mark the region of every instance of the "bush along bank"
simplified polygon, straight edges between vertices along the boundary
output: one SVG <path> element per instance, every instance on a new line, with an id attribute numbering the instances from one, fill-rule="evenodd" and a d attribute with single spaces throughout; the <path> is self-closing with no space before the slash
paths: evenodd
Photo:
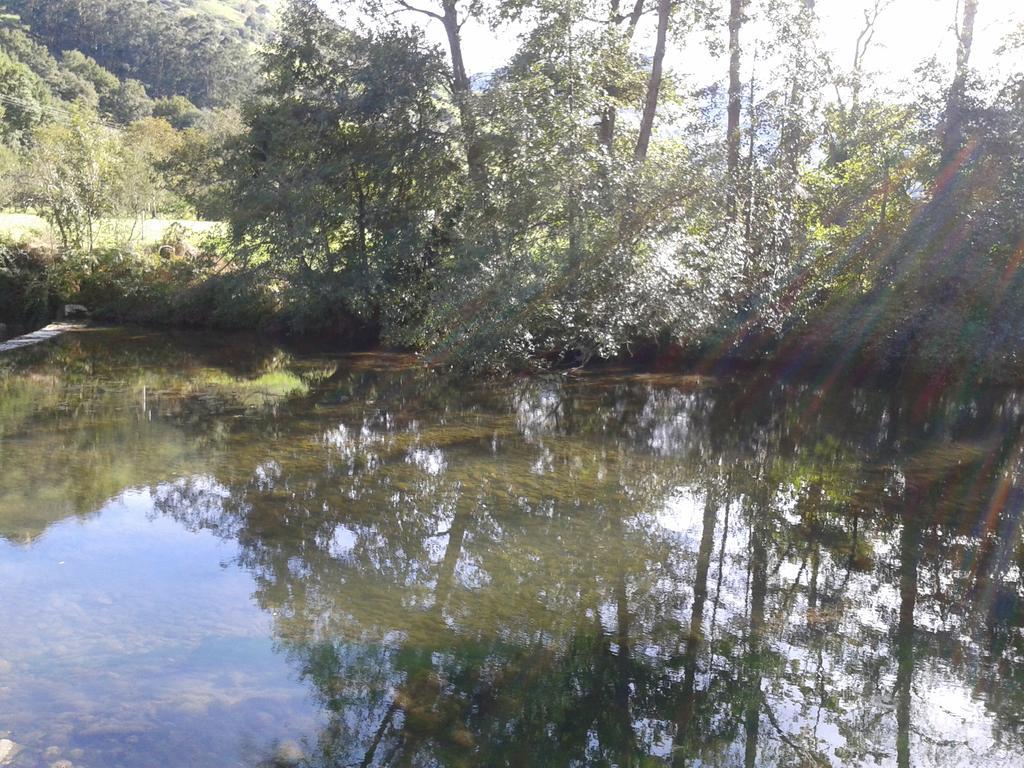
<path id="1" fill-rule="evenodd" d="M 23 330 L 40 327 L 57 315 L 60 299 L 54 287 L 54 266 L 52 258 L 44 251 L 37 250 L 0 243 L 0 340 Z"/>
<path id="2" fill-rule="evenodd" d="M 330 307 L 310 303 L 310 296 L 301 296 L 267 280 L 261 271 L 234 258 L 223 239 L 212 235 L 195 244 L 172 234 L 161 243 L 146 248 L 98 247 L 90 254 L 58 251 L 24 243 L 0 243 L 0 321 L 8 333 L 31 331 L 63 316 L 65 307 L 78 304 L 86 309 L 90 318 L 102 322 L 139 324 L 148 326 L 221 330 L 252 330 L 279 333 L 324 335 L 355 346 L 377 343 L 373 325 Z"/>

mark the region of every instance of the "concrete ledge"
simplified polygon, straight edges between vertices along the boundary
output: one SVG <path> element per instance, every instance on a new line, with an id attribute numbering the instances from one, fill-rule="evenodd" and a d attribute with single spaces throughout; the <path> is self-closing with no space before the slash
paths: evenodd
<path id="1" fill-rule="evenodd" d="M 51 324 L 32 333 L 16 337 L 0 343 L 0 353 L 11 351 L 43 342 L 56 337 L 66 332 L 85 327 L 83 323 L 63 322 Z"/>

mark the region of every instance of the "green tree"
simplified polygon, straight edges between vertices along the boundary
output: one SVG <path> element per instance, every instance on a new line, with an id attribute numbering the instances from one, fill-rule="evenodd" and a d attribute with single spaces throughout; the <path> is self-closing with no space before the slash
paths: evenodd
<path id="1" fill-rule="evenodd" d="M 58 233 L 63 250 L 68 251 L 84 248 L 89 257 L 93 254 L 96 226 L 100 217 L 112 211 L 110 184 L 116 151 L 116 136 L 109 130 L 99 125 L 93 116 L 79 110 L 73 113 L 69 121 L 47 125 L 36 130 L 23 171 L 21 196 L 23 203 L 36 209 Z"/>
<path id="2" fill-rule="evenodd" d="M 103 67 L 96 60 L 76 50 L 62 52 L 60 63 L 63 69 L 68 72 L 89 83 L 94 91 L 99 102 L 105 108 L 121 85 L 116 76 Z"/>
<path id="3" fill-rule="evenodd" d="M 101 103 L 104 108 L 116 122 L 126 125 L 150 116 L 153 111 L 153 105 L 147 94 L 144 85 L 136 80 L 128 79 L 118 85 L 117 89 L 110 95 L 105 104 Z"/>
<path id="4" fill-rule="evenodd" d="M 167 211 L 176 207 L 176 200 L 168 189 L 162 167 L 181 144 L 182 138 L 167 121 L 159 118 L 143 118 L 126 127 L 119 137 L 116 162 L 112 166 L 111 190 L 112 208 L 121 216 L 133 219 L 156 218 L 161 211 Z"/>
<path id="5" fill-rule="evenodd" d="M 33 129 L 43 121 L 45 89 L 29 69 L 0 50 L 0 143 L 15 144 L 24 141 Z"/>
<path id="6" fill-rule="evenodd" d="M 241 112 L 236 109 L 222 109 L 203 113 L 198 117 L 196 125 L 182 131 L 181 140 L 169 156 L 160 163 L 160 169 L 170 189 L 194 210 L 199 217 L 210 220 L 225 220 L 230 216 L 233 205 L 233 183 L 230 165 L 231 149 L 247 131 Z"/>
<path id="7" fill-rule="evenodd" d="M 231 220 L 238 241 L 251 255 L 253 265 L 297 294 L 292 303 L 295 324 L 337 327 L 356 323 L 372 333 L 397 334 L 419 314 L 424 282 L 439 259 L 454 168 L 445 114 L 437 98 L 443 71 L 437 55 L 415 34 L 394 30 L 365 37 L 340 28 L 310 0 L 297 0 L 287 8 L 282 34 L 264 55 L 264 83 L 255 101 L 247 107 L 248 134 L 236 152 L 234 204 Z"/>
<path id="8" fill-rule="evenodd" d="M 463 38 L 463 28 L 468 20 L 482 20 L 486 6 L 484 0 L 428 0 L 424 3 L 415 3 L 404 0 L 360 0 L 359 4 L 372 16 L 378 17 L 410 13 L 440 24 L 444 31 L 448 47 L 450 67 L 450 91 L 459 115 L 462 132 L 462 142 L 469 174 L 479 192 L 485 191 L 488 183 L 488 175 L 485 142 L 483 131 L 478 121 L 473 84 L 465 62 Z M 354 4 L 347 0 L 339 0 L 343 7 Z"/>
<path id="9" fill-rule="evenodd" d="M 185 97 L 180 95 L 176 95 L 171 97 L 153 100 L 152 113 L 153 117 L 166 119 L 176 130 L 182 131 L 196 126 L 202 117 L 201 111 Z"/>
<path id="10" fill-rule="evenodd" d="M 671 229 L 691 200 L 686 186 L 702 183 L 702 174 L 687 164 L 671 144 L 658 145 L 659 164 L 636 164 L 631 155 L 621 159 L 607 150 L 606 135 L 592 126 L 607 113 L 608 30 L 595 28 L 567 7 L 549 7 L 508 67 L 495 74 L 479 103 L 495 162 L 503 171 L 491 186 L 488 208 L 466 211 L 457 259 L 433 302 L 423 341 L 440 360 L 471 367 L 520 366 L 544 362 L 584 362 L 596 355 L 612 355 L 643 339 L 655 339 L 672 327 L 690 298 L 683 273 L 694 264 L 694 239 L 678 237 Z M 631 145 L 639 134 L 618 132 Z"/>
<path id="11" fill-rule="evenodd" d="M 224 28 L 223 20 L 203 10 L 187 13 L 173 2 L 159 3 L 141 0 L 6 0 L 4 5 L 22 21 L 54 56 L 69 51 L 92 59 L 119 79 L 135 78 L 142 82 L 150 94 L 159 97 L 184 95 L 202 106 L 218 106 L 234 102 L 251 86 L 251 55 L 249 45 L 239 33 Z M 102 97 L 104 89 L 96 87 Z"/>

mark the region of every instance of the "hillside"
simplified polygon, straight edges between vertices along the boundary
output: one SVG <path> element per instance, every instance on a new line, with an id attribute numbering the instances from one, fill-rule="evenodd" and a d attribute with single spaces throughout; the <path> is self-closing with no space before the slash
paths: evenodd
<path id="1" fill-rule="evenodd" d="M 78 52 L 121 81 L 138 80 L 149 98 L 185 97 L 199 107 L 213 107 L 233 102 L 250 87 L 253 75 L 252 52 L 273 24 L 275 2 L 256 3 L 249 0 L 61 0 L 0 0 L 0 28 L 15 30 L 15 36 L 29 38 L 4 45 L 6 53 L 39 74 L 39 51 L 29 52 L 33 45 L 44 48 L 52 59 L 61 63 L 69 52 Z"/>
<path id="2" fill-rule="evenodd" d="M 160 0 L 159 4 L 183 18 L 202 16 L 221 23 L 228 30 L 236 31 L 240 37 L 257 41 L 268 33 L 281 4 L 280 0 Z"/>

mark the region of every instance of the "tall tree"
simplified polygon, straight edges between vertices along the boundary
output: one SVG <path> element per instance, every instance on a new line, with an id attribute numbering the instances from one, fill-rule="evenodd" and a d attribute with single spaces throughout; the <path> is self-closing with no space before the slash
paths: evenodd
<path id="1" fill-rule="evenodd" d="M 656 43 L 638 139 L 635 151 L 635 157 L 639 161 L 646 159 L 653 130 L 663 76 L 663 66 L 672 7 L 672 0 L 659 0 L 658 7 L 658 22 Z"/>
<path id="2" fill-rule="evenodd" d="M 965 0 L 963 10 L 962 20 L 956 28 L 957 46 L 956 67 L 952 84 L 948 94 L 945 127 L 942 139 L 942 159 L 944 164 L 951 162 L 959 151 L 963 142 L 963 111 L 970 57 L 973 43 L 974 29 L 979 0 Z"/>
<path id="3" fill-rule="evenodd" d="M 796 174 L 803 129 L 798 115 L 804 102 L 805 84 L 802 80 L 809 56 L 809 48 L 798 44 L 794 58 L 794 68 L 787 112 L 783 126 L 783 152 L 794 175 Z M 816 0 L 801 0 L 802 11 L 796 18 L 797 34 L 808 34 L 815 11 Z"/>
<path id="4" fill-rule="evenodd" d="M 893 4 L 894 0 L 875 0 L 873 7 L 864 10 L 864 25 L 855 42 L 855 48 L 851 76 L 851 103 L 850 110 L 852 118 L 856 119 L 860 103 L 860 98 L 864 82 L 864 61 L 875 35 L 879 18 L 884 11 Z"/>
<path id="5" fill-rule="evenodd" d="M 444 77 L 442 59 L 422 43 L 421 35 L 392 30 L 374 35 L 357 35 L 337 25 L 311 0 L 293 0 L 286 13 L 286 31 L 264 54 L 264 84 L 247 110 L 248 135 L 236 154 L 231 222 L 239 241 L 271 256 L 260 268 L 287 280 L 301 297 L 296 310 L 309 313 L 302 323 L 345 323 L 371 333 L 402 327 L 418 310 L 405 301 L 430 267 L 438 216 L 446 210 L 445 180 L 454 176 L 451 149 L 441 125 L 445 115 L 435 99 Z"/>
<path id="6" fill-rule="evenodd" d="M 609 100 L 601 112 L 599 126 L 599 136 L 602 144 L 611 155 L 614 150 L 614 140 L 619 109 L 614 101 L 622 95 L 623 85 L 620 72 L 612 72 L 603 89 Z M 611 0 L 608 24 L 615 29 L 617 33 L 621 32 L 621 38 L 617 41 L 627 52 L 634 38 L 639 21 L 646 8 L 646 0 L 636 0 L 629 12 L 623 12 L 620 0 Z"/>
<path id="7" fill-rule="evenodd" d="M 729 29 L 729 75 L 727 121 L 727 209 L 730 220 L 735 220 L 737 213 L 737 192 L 736 188 L 738 175 L 741 137 L 740 130 L 741 96 L 740 65 L 741 56 L 740 31 L 744 18 L 744 0 L 730 0 Z"/>
<path id="8" fill-rule="evenodd" d="M 416 13 L 441 23 L 446 35 L 452 71 L 451 86 L 453 99 L 458 110 L 463 136 L 466 159 L 470 176 L 479 189 L 487 185 L 487 173 L 483 148 L 475 112 L 472 103 L 473 91 L 463 52 L 462 28 L 468 19 L 482 12 L 482 3 L 477 0 L 471 0 L 460 9 L 460 0 L 438 0 L 439 5 L 432 8 L 422 6 L 403 0 L 371 0 L 370 9 L 381 9 L 381 3 L 391 4 L 395 10 Z"/>

